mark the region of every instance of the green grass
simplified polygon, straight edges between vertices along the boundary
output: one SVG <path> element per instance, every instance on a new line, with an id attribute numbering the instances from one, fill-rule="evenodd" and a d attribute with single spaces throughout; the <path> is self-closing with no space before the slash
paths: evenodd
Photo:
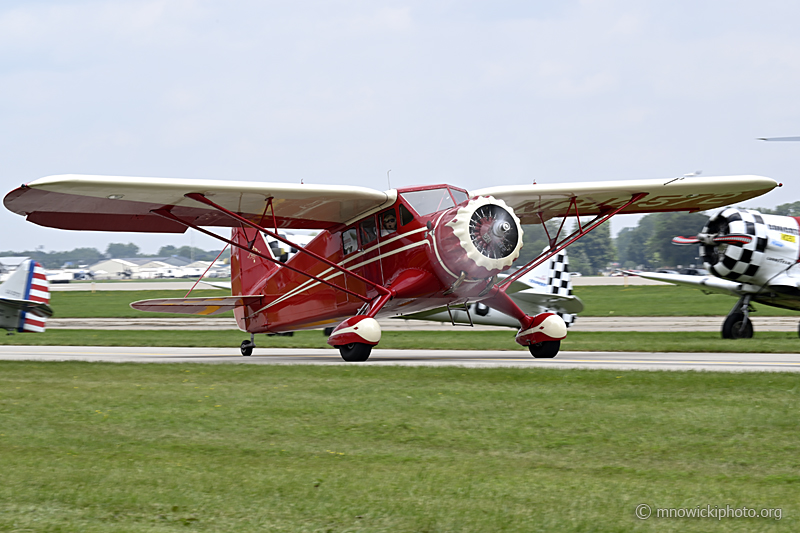
<path id="1" fill-rule="evenodd" d="M 575 288 L 575 294 L 583 300 L 586 308 L 580 316 L 725 316 L 736 302 L 733 297 L 715 294 L 707 295 L 696 289 L 677 286 L 584 286 Z M 164 290 L 147 290 L 143 291 L 62 291 L 51 292 L 51 304 L 58 318 L 84 318 L 179 317 L 183 315 L 140 312 L 130 308 L 129 303 L 139 300 L 161 298 L 183 298 L 186 291 Z M 800 313 L 756 304 L 758 316 L 796 316 Z M 225 296 L 229 293 L 224 290 L 194 290 L 191 297 Z M 218 316 L 233 316 L 231 312 Z"/>
<path id="2" fill-rule="evenodd" d="M 50 304 L 54 311 L 54 318 L 134 318 L 187 317 L 183 314 L 154 313 L 139 311 L 129 307 L 132 302 L 149 299 L 172 298 L 183 298 L 187 291 L 165 290 L 119 291 L 99 291 L 94 292 L 88 291 L 52 291 Z M 194 290 L 189 297 L 223 297 L 229 295 L 231 291 L 211 289 L 213 290 Z M 223 313 L 214 317 L 233 317 L 233 312 Z"/>
<path id="3" fill-rule="evenodd" d="M 761 353 L 800 353 L 800 341 L 794 332 L 757 332 L 753 339 L 730 340 L 721 339 L 719 333 L 707 332 L 570 332 L 561 345 L 562 351 L 720 352 Z M 237 351 L 241 342 L 248 338 L 248 334 L 233 330 L 216 331 L 168 330 L 139 331 L 135 330 L 61 330 L 51 329 L 42 334 L 21 334 L 0 336 L 0 345 L 97 346 L 219 347 L 227 347 Z M 511 350 L 527 350 L 514 342 L 514 331 L 465 331 L 460 329 L 455 331 L 384 331 L 378 348 L 386 349 Z M 319 331 L 305 331 L 286 337 L 257 335 L 256 342 L 259 348 L 332 348 L 326 344 L 327 338 Z"/>
<path id="4" fill-rule="evenodd" d="M 618 286 L 582 286 L 574 288 L 574 294 L 583 300 L 586 308 L 580 316 L 594 317 L 609 316 L 726 316 L 736 302 L 736 298 L 721 294 L 705 294 L 700 290 L 688 287 L 672 285 L 646 286 L 633 285 L 628 287 Z M 800 316 L 800 312 L 781 309 L 760 304 L 752 304 L 757 310 L 756 316 Z"/>
<path id="5" fill-rule="evenodd" d="M 273 366 L 0 362 L 0 530 L 77 532 L 260 531 L 312 532 L 677 531 L 798 531 L 800 472 L 798 440 L 800 388 L 794 375 L 763 373 L 630 372 L 438 368 Z M 633 510 L 639 502 L 656 507 L 732 506 L 782 509 L 782 520 L 766 519 L 635 519 Z"/>

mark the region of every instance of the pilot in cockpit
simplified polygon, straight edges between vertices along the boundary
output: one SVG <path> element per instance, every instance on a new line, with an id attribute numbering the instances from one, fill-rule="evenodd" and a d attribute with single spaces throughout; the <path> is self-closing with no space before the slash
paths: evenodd
<path id="1" fill-rule="evenodd" d="M 397 223 L 396 216 L 394 210 L 392 210 L 385 213 L 381 216 L 381 235 L 382 237 L 396 231 Z"/>

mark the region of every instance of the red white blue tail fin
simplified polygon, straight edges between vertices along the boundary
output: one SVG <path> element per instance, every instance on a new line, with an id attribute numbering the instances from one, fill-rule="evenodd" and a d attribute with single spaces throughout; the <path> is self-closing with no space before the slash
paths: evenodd
<path id="1" fill-rule="evenodd" d="M 49 306 L 50 295 L 49 286 L 44 268 L 34 260 L 26 260 L 0 287 L 0 307 L 2 311 L 1 327 L 10 331 L 27 332 L 44 332 L 47 318 L 53 314 Z"/>

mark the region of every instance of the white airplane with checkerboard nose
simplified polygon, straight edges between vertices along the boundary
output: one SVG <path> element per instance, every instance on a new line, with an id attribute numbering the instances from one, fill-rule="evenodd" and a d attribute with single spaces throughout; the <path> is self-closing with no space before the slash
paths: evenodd
<path id="1" fill-rule="evenodd" d="M 675 237 L 672 242 L 678 245 L 699 245 L 701 258 L 711 275 L 701 276 L 645 272 L 628 272 L 644 278 L 697 287 L 708 293 L 721 293 L 735 296 L 739 299 L 727 316 L 722 327 L 722 338 L 752 338 L 754 329 L 748 315 L 755 310 L 750 304 L 757 303 L 793 310 L 800 310 L 800 227 L 800 217 L 769 215 L 753 210 L 733 208 L 727 208 L 712 216 L 699 234 L 694 237 Z"/>

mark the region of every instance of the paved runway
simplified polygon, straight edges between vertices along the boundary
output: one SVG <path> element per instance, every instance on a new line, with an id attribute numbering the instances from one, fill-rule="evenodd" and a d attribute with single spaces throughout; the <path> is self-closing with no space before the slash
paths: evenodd
<path id="1" fill-rule="evenodd" d="M 337 351 L 332 349 L 279 349 L 257 348 L 252 357 L 242 357 L 236 348 L 176 348 L 0 346 L 0 360 L 57 361 L 88 361 L 154 363 L 227 363 L 250 364 L 294 364 L 382 366 L 388 365 L 411 366 L 459 366 L 475 368 L 506 367 L 529 368 L 574 368 L 628 370 L 694 370 L 734 372 L 759 371 L 800 372 L 800 354 L 667 353 L 565 352 L 550 360 L 534 359 L 524 351 L 459 351 L 437 350 L 375 350 L 367 363 L 347 363 L 341 360 Z"/>
<path id="2" fill-rule="evenodd" d="M 47 323 L 48 329 L 92 329 L 115 330 L 226 330 L 237 329 L 234 318 L 200 318 L 188 316 L 184 318 L 128 318 L 124 319 L 92 318 L 50 318 Z M 719 332 L 725 317 L 578 317 L 577 321 L 569 330 L 575 332 L 611 331 L 668 332 L 681 332 L 694 331 Z M 452 324 L 417 320 L 385 319 L 379 321 L 383 331 L 454 330 Z M 772 331 L 794 332 L 798 330 L 798 317 L 752 317 L 755 332 Z M 512 329 L 494 326 L 477 326 L 464 330 L 479 331 L 500 330 L 512 332 Z"/>

